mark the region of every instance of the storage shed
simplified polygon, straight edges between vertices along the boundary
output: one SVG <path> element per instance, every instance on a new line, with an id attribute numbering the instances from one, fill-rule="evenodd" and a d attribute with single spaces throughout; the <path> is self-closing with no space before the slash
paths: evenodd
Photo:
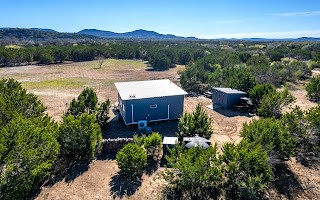
<path id="1" fill-rule="evenodd" d="M 157 121 L 178 119 L 182 115 L 184 106 L 184 96 L 188 93 L 167 79 L 163 79 L 161 80 L 135 81 L 131 82 L 121 82 L 115 83 L 116 88 L 118 92 L 119 111 L 126 125 L 133 124 L 137 124 L 141 120 L 145 120 L 149 122 Z"/>
<path id="2" fill-rule="evenodd" d="M 213 104 L 213 108 L 222 107 L 226 109 L 230 109 L 231 108 L 235 105 L 240 102 L 240 98 L 242 97 L 246 97 L 247 95 L 247 93 L 245 92 L 230 88 L 213 88 L 213 93 L 212 98 Z"/>

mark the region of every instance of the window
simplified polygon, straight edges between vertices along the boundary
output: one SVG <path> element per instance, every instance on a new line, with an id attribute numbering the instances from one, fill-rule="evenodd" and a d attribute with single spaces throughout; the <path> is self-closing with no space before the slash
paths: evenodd
<path id="1" fill-rule="evenodd" d="M 150 108 L 157 108 L 157 104 L 152 104 L 154 105 L 150 105 Z"/>

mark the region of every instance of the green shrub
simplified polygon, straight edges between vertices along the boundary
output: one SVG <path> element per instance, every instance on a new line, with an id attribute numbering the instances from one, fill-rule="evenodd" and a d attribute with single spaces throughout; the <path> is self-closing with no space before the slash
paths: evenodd
<path id="1" fill-rule="evenodd" d="M 295 147 L 296 143 L 295 142 L 295 137 L 290 132 L 283 128 L 280 121 L 273 118 L 264 118 L 252 121 L 248 124 L 244 124 L 244 126 L 240 134 L 244 138 L 242 139 L 246 141 L 257 145 L 261 145 L 264 150 L 270 155 L 276 155 L 283 159 L 288 159 L 292 155 L 294 155 Z"/>
<path id="2" fill-rule="evenodd" d="M 162 138 L 160 134 L 155 132 L 148 136 L 143 135 L 140 137 L 139 137 L 136 135 L 134 135 L 134 143 L 137 144 L 137 145 L 145 148 L 147 152 L 147 155 L 153 158 L 154 159 L 158 159 L 162 149 Z"/>
<path id="3" fill-rule="evenodd" d="M 281 92 L 271 93 L 264 95 L 263 96 L 260 102 L 260 105 L 257 110 L 258 111 L 258 115 L 264 117 L 271 117 L 280 118 L 282 113 L 281 112 L 281 111 L 283 107 L 288 105 L 294 101 L 296 99 L 289 93 L 288 89 L 285 89 L 285 90 Z"/>
<path id="4" fill-rule="evenodd" d="M 186 137 L 191 137 L 196 135 L 196 134 L 202 137 L 209 138 L 210 138 L 213 132 L 211 126 L 211 121 L 207 114 L 203 108 L 200 104 L 198 104 L 195 111 L 192 113 L 184 113 L 180 119 L 179 121 L 178 128 L 178 132 L 179 138 Z"/>
<path id="5" fill-rule="evenodd" d="M 319 159 L 320 157 L 320 105 L 316 106 L 318 107 L 312 109 L 308 112 L 307 117 L 309 125 L 310 130 L 309 131 L 311 135 L 316 136 L 314 137 L 312 142 L 316 144 L 314 145 L 312 145 L 313 150 L 318 157 Z"/>
<path id="6" fill-rule="evenodd" d="M 58 140 L 61 146 L 61 155 L 65 157 L 69 157 L 81 159 L 93 159 L 96 153 L 100 152 L 102 148 L 102 135 L 100 127 L 96 121 L 95 115 L 84 113 L 76 118 L 72 115 L 65 116 L 62 123 L 59 128 L 59 133 Z"/>
<path id="7" fill-rule="evenodd" d="M 313 77 L 307 85 L 306 88 L 307 94 L 309 98 L 313 100 L 318 102 L 319 100 L 320 102 L 320 76 L 316 76 L 318 77 Z"/>
<path id="8" fill-rule="evenodd" d="M 267 84 L 258 84 L 251 89 L 249 93 L 249 97 L 251 98 L 253 104 L 255 108 L 259 107 L 260 103 L 262 99 L 265 95 L 272 94 L 276 93 L 276 89 L 275 87 L 271 85 L 266 83 Z"/>
<path id="9" fill-rule="evenodd" d="M 109 99 L 108 99 L 100 104 L 99 105 L 97 109 L 96 114 L 97 121 L 101 128 L 103 128 L 107 126 L 108 125 L 108 121 L 110 117 L 109 116 L 108 117 L 110 106 L 111 108 Z"/>
<path id="10" fill-rule="evenodd" d="M 224 176 L 225 178 L 223 188 L 225 188 L 228 198 L 233 199 L 245 198 L 246 199 L 254 199 L 258 198 L 267 187 L 272 177 L 272 172 L 270 167 L 267 162 L 268 158 L 267 153 L 263 150 L 259 144 L 255 145 L 255 144 L 243 141 L 238 145 L 228 143 L 223 146 L 222 150 L 222 154 L 220 157 L 220 162 L 222 162 Z"/>
<path id="11" fill-rule="evenodd" d="M 217 196 L 219 192 L 221 186 L 222 180 L 222 176 L 221 167 L 219 161 L 217 157 L 217 151 L 216 147 L 210 147 L 206 149 L 194 148 L 187 149 L 183 151 L 178 154 L 172 153 L 166 157 L 169 166 L 177 170 L 167 170 L 165 173 L 165 177 L 172 187 L 181 192 L 185 195 L 184 198 L 199 199 L 208 199 L 213 196 Z M 178 151 L 181 150 L 179 145 L 178 147 Z M 174 149 L 170 151 L 175 151 Z"/>
<path id="12" fill-rule="evenodd" d="M 117 163 L 119 167 L 124 174 L 128 176 L 133 176 L 141 173 L 144 168 L 147 164 L 147 155 L 144 149 L 136 144 L 127 144 L 117 153 L 116 158 Z"/>
<path id="13" fill-rule="evenodd" d="M 4 128 L 0 130 L 0 191 L 0 199 L 27 199 L 31 192 L 40 186 L 46 177 L 50 175 L 51 168 L 59 153 L 59 145 L 56 138 L 58 127 L 49 117 L 33 118 L 28 118 L 18 115 L 7 124 Z"/>
<path id="14" fill-rule="evenodd" d="M 16 114 L 21 114 L 27 118 L 31 118 L 43 116 L 46 109 L 38 98 L 38 97 L 31 93 L 27 93 L 27 90 L 22 87 L 20 83 L 12 79 L 2 79 L 0 82 L 0 129 L 8 123 L 12 119 L 13 119 Z"/>
<path id="15" fill-rule="evenodd" d="M 82 92 L 78 97 L 77 100 L 75 99 L 72 100 L 68 109 L 66 113 L 66 115 L 70 115 L 70 114 L 76 117 L 81 115 L 82 113 L 86 113 L 91 114 L 95 112 L 97 107 L 98 99 L 96 94 L 93 90 L 92 88 L 85 88 Z"/>

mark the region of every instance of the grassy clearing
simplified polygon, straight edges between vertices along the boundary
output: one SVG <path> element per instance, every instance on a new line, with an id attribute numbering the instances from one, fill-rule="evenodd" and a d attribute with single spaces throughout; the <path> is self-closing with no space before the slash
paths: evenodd
<path id="1" fill-rule="evenodd" d="M 249 46 L 249 48 L 263 49 L 266 48 L 266 45 L 258 44 L 254 45 Z"/>
<path id="2" fill-rule="evenodd" d="M 18 49 L 22 48 L 22 47 L 18 45 L 14 45 L 13 44 L 9 45 L 6 45 L 5 48 Z"/>
<path id="3" fill-rule="evenodd" d="M 84 81 L 81 79 L 74 78 L 70 78 L 66 79 L 65 78 L 61 79 L 47 80 L 36 82 L 24 82 L 22 83 L 25 88 L 30 89 L 36 90 L 37 89 L 55 89 L 59 90 L 66 89 L 76 89 L 85 86 L 85 81 Z"/>

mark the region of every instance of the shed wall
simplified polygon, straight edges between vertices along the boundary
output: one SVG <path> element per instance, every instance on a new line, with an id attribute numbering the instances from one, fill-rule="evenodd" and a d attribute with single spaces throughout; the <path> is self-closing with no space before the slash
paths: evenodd
<path id="1" fill-rule="evenodd" d="M 232 108 L 232 107 L 240 102 L 240 98 L 242 97 L 246 97 L 248 95 L 244 94 L 227 94 L 227 101 L 226 106 L 225 108 L 227 109 Z"/>
<path id="2" fill-rule="evenodd" d="M 158 97 L 154 98 L 138 99 L 134 99 L 123 101 L 123 105 L 125 105 L 125 111 L 123 115 L 126 124 L 136 123 L 140 120 L 154 121 L 179 119 L 183 112 L 184 100 L 184 95 L 180 95 L 178 96 Z M 133 107 L 133 113 L 131 112 Z M 133 114 L 133 120 L 131 119 Z M 153 107 L 156 105 L 156 108 Z M 152 107 L 149 106 L 154 106 Z M 169 110 L 168 108 L 169 105 Z M 169 118 L 168 116 L 169 113 Z"/>
<path id="3" fill-rule="evenodd" d="M 213 107 L 215 103 L 216 104 L 221 106 L 226 109 L 230 109 L 231 108 L 236 104 L 240 102 L 240 98 L 242 97 L 246 97 L 248 95 L 244 93 L 225 93 L 221 91 L 217 90 L 213 90 L 212 100 L 213 102 Z"/>

